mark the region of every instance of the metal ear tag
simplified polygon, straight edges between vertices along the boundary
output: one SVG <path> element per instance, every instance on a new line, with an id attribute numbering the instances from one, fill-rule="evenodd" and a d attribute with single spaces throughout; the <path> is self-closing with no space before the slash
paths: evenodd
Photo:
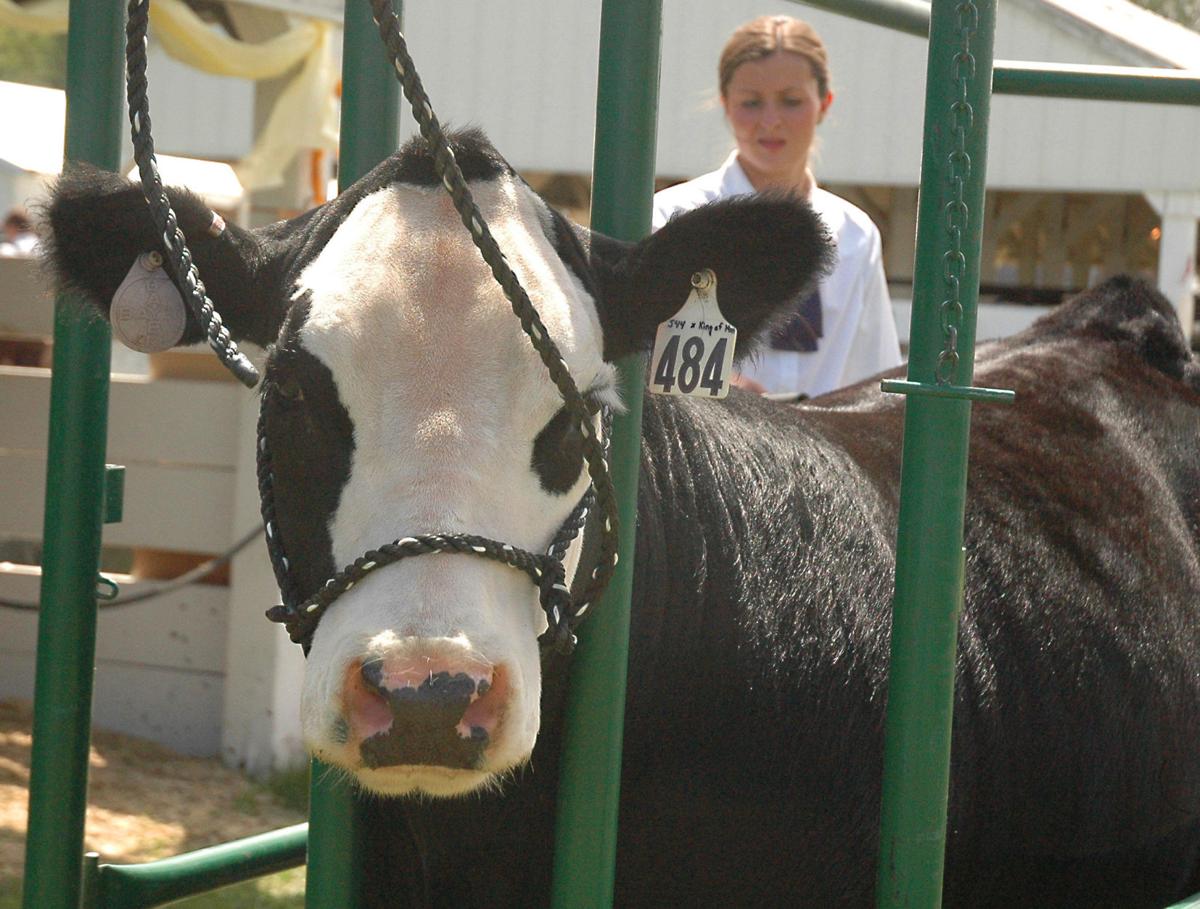
<path id="1" fill-rule="evenodd" d="M 737 332 L 736 328 L 723 318 L 717 299 L 715 274 L 710 269 L 702 269 L 691 276 L 692 290 L 682 308 L 658 327 L 650 368 L 649 387 L 654 393 L 715 398 L 723 398 L 728 394 Z"/>
<path id="2" fill-rule="evenodd" d="M 117 338 L 130 349 L 145 353 L 160 352 L 176 346 L 182 339 L 186 326 L 186 310 L 183 298 L 163 268 L 161 255 L 155 251 L 139 255 L 114 295 L 110 312 L 110 323 Z"/>

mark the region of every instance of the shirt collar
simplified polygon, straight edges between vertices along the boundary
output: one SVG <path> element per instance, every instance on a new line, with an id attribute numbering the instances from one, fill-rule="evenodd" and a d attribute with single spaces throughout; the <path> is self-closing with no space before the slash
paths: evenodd
<path id="1" fill-rule="evenodd" d="M 756 193 L 756 190 L 738 161 L 736 148 L 729 155 L 721 167 L 721 190 L 723 196 L 747 195 Z M 805 199 L 811 203 L 814 194 L 819 187 L 814 175 L 810 192 Z"/>
<path id="2" fill-rule="evenodd" d="M 721 191 L 723 196 L 747 195 L 756 193 L 756 191 L 738 160 L 736 149 L 730 153 L 722 167 Z"/>

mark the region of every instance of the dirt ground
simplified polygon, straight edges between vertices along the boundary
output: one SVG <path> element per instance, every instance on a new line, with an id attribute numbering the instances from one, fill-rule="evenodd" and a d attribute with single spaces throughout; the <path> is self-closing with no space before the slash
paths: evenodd
<path id="1" fill-rule="evenodd" d="M 93 729 L 89 765 L 89 794 L 84 849 L 98 851 L 105 862 L 135 862 L 155 859 L 304 821 L 301 812 L 284 806 L 271 792 L 215 760 L 184 757 L 156 744 L 114 733 Z M 27 811 L 32 715 L 28 705 L 0 701 L 0 883 L 19 878 L 22 873 Z"/>

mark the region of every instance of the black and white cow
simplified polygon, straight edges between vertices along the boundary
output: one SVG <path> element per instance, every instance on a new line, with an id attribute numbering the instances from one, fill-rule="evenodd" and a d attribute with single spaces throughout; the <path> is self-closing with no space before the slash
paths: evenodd
<path id="1" fill-rule="evenodd" d="M 1085 294 L 1019 336 L 980 349 L 978 383 L 1016 389 L 1018 404 L 975 409 L 966 536 L 968 583 L 960 629 L 946 905 L 972 907 L 1158 906 L 1200 887 L 1200 374 L 1166 301 L 1144 284 L 1119 278 Z M 645 407 L 616 902 L 619 907 L 872 906 L 903 402 L 868 383 L 795 407 L 736 392 L 723 402 L 651 397 Z M 361 552 L 406 534 L 461 530 L 540 551 L 586 487 L 578 439 L 544 370 L 450 205 L 422 146 L 410 145 L 330 203 L 284 224 L 208 236 L 209 212 L 192 196 L 172 194 L 210 293 L 236 337 L 270 347 L 263 405 L 280 532 L 300 586 L 309 592 Z M 534 907 L 547 903 L 567 657 L 540 663 L 536 640 L 546 621 L 523 575 L 480 559 L 431 554 L 377 571 L 331 606 L 313 640 L 300 710 L 312 753 L 352 774 L 367 793 L 369 890 L 375 906 Z M 714 269 L 724 312 L 748 338 L 808 285 L 826 256 L 822 234 L 806 206 L 780 197 L 727 201 L 684 215 L 635 246 L 574 228 L 541 201 L 478 134 L 464 134 L 456 151 L 485 215 L 586 394 L 619 405 L 613 358 L 646 347 L 657 325 L 684 302 L 693 270 Z M 139 191 L 117 177 L 79 171 L 62 179 L 48 212 L 54 266 L 64 282 L 82 289 L 102 310 L 137 254 L 157 246 Z"/>

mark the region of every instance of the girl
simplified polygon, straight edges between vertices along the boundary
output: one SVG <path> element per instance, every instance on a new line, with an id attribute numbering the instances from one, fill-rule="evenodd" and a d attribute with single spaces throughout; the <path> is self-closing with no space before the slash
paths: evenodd
<path id="1" fill-rule="evenodd" d="M 820 217 L 837 244 L 836 267 L 798 307 L 791 319 L 774 331 L 766 347 L 740 365 L 742 373 L 734 382 L 756 391 L 818 395 L 899 365 L 902 361 L 883 269 L 879 231 L 866 214 L 849 202 L 818 187 L 809 166 L 817 125 L 823 120 L 833 101 L 825 46 L 811 25 L 787 16 L 763 16 L 740 26 L 726 43 L 718 65 L 720 100 L 737 145 L 720 169 L 655 194 L 653 222 L 655 230 L 676 214 L 719 199 L 762 191 L 789 192 L 807 200 Z"/>

